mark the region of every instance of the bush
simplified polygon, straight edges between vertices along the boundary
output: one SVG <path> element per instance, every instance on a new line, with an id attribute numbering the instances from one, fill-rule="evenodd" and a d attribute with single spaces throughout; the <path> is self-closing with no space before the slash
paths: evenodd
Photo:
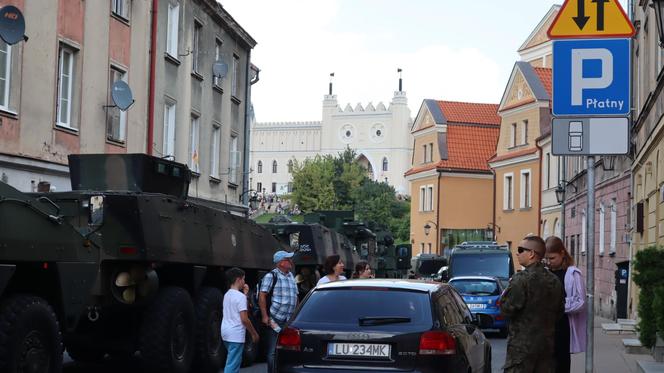
<path id="1" fill-rule="evenodd" d="M 664 251 L 655 246 L 651 246 L 638 252 L 635 256 L 634 265 L 634 281 L 640 288 L 638 313 L 639 311 L 639 322 L 638 326 L 640 340 L 643 345 L 650 348 L 655 345 L 657 332 L 664 333 Z"/>

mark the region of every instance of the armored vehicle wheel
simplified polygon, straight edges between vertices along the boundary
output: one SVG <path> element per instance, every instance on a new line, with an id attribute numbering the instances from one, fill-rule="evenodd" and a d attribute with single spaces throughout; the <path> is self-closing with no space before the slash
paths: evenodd
<path id="1" fill-rule="evenodd" d="M 185 373 L 189 371 L 194 353 L 194 308 L 190 297 L 186 290 L 179 287 L 168 287 L 161 290 L 154 301 L 145 312 L 140 332 L 140 348 L 145 368 L 149 371 L 164 373 Z"/>
<path id="2" fill-rule="evenodd" d="M 68 341 L 65 344 L 67 352 L 72 359 L 76 361 L 83 362 L 98 362 L 104 358 L 105 352 L 98 348 L 93 344 L 87 343 Z"/>
<path id="3" fill-rule="evenodd" d="M 62 358 L 63 350 L 62 337 L 56 315 L 53 310 L 45 300 L 38 297 L 26 295 L 18 295 L 5 300 L 0 307 L 0 360 L 0 372 L 13 373 L 57 373 L 62 371 Z"/>
<path id="4" fill-rule="evenodd" d="M 195 371 L 204 373 L 211 372 L 217 373 L 224 367 L 226 359 L 226 353 L 221 336 L 221 324 L 223 301 L 223 295 L 220 290 L 210 287 L 204 287 L 200 291 L 195 301 L 196 325 L 196 336 Z"/>

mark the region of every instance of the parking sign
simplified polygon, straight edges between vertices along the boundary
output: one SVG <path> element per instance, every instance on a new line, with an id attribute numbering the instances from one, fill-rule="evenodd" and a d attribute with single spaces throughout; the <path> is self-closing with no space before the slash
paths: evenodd
<path id="1" fill-rule="evenodd" d="M 574 40 L 554 40 L 553 45 L 553 116 L 627 116 L 630 111 L 630 39 L 576 39 Z"/>

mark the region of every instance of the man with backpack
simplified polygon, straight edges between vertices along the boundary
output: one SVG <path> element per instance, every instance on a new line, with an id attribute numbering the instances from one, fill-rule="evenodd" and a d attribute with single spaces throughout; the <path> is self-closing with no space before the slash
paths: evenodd
<path id="1" fill-rule="evenodd" d="M 297 286 L 291 271 L 294 266 L 291 258 L 295 254 L 284 251 L 277 251 L 272 258 L 276 268 L 264 275 L 260 285 L 259 302 L 262 322 L 267 328 L 268 355 L 267 357 L 268 373 L 274 372 L 274 363 L 278 334 L 290 318 L 297 304 Z"/>

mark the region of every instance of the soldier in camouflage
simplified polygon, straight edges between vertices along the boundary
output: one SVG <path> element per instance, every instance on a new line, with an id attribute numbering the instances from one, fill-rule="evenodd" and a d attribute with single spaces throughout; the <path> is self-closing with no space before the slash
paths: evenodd
<path id="1" fill-rule="evenodd" d="M 528 236 L 519 244 L 517 258 L 519 262 L 525 269 L 515 274 L 501 297 L 501 313 L 510 318 L 509 333 L 507 344 L 506 362 L 503 368 L 505 373 L 551 373 L 555 371 L 555 363 L 553 358 L 555 326 L 557 321 L 562 315 L 564 311 L 564 300 L 562 287 L 557 277 L 548 271 L 542 263 L 545 253 L 545 244 L 541 237 L 535 236 Z"/>

